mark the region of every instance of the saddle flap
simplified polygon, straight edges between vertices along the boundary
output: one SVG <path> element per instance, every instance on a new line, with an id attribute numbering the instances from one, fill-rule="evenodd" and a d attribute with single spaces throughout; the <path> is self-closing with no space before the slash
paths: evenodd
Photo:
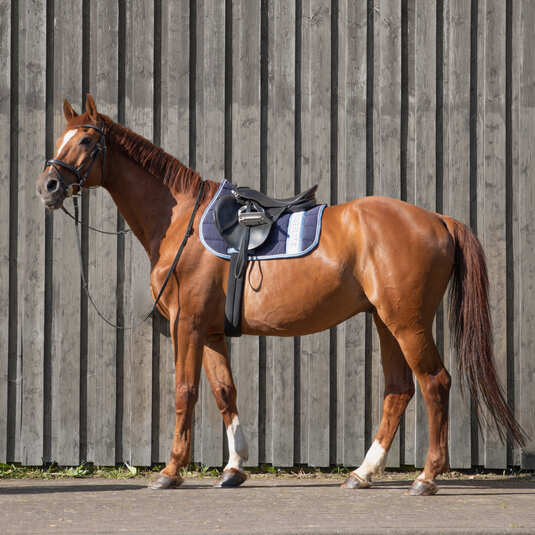
<path id="1" fill-rule="evenodd" d="M 266 240 L 272 227 L 272 223 L 268 223 L 251 227 L 246 227 L 240 224 L 238 220 L 238 211 L 243 205 L 237 201 L 233 195 L 223 195 L 217 201 L 214 206 L 214 221 L 221 236 L 230 247 L 239 251 L 243 240 L 248 228 L 250 230 L 249 241 L 247 250 L 252 250 L 263 244 Z"/>

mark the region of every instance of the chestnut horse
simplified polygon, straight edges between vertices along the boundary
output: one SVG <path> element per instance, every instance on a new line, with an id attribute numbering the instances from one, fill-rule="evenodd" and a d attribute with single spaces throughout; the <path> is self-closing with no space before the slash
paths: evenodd
<path id="1" fill-rule="evenodd" d="M 508 434 L 515 443 L 522 445 L 525 437 L 503 397 L 493 363 L 487 275 L 483 251 L 472 231 L 458 221 L 397 200 L 381 197 L 368 197 L 325 209 L 319 245 L 308 255 L 298 259 L 263 261 L 261 284 L 257 284 L 260 271 L 250 264 L 243 302 L 242 333 L 254 335 L 302 336 L 332 327 L 360 312 L 371 312 L 379 334 L 385 385 L 382 419 L 376 437 L 359 468 L 352 472 L 343 486 L 347 488 L 369 488 L 374 474 L 380 471 L 403 413 L 414 392 L 413 373 L 416 377 L 427 406 L 430 445 L 423 471 L 408 490 L 411 495 L 428 495 L 436 493 L 435 477 L 448 469 L 448 400 L 451 380 L 432 337 L 432 321 L 451 278 L 450 320 L 460 371 L 467 380 L 476 410 L 483 401 L 503 440 Z M 169 461 L 152 487 L 160 489 L 178 486 L 182 481 L 177 471 L 189 462 L 193 408 L 197 399 L 201 365 L 204 369 L 227 428 L 229 459 L 218 485 L 235 487 L 247 479 L 241 464 L 247 457 L 246 441 L 240 426 L 236 404 L 236 392 L 228 362 L 224 330 L 224 308 L 229 262 L 210 253 L 200 242 L 197 230 L 202 212 L 217 190 L 218 184 L 207 180 L 199 197 L 202 180 L 199 175 L 145 139 L 97 112 L 93 98 L 88 94 L 85 113 L 78 115 L 67 101 L 63 104 L 67 127 L 57 142 L 57 152 L 37 180 L 37 190 L 48 209 L 61 208 L 64 199 L 82 187 L 103 186 L 111 195 L 133 232 L 143 245 L 151 261 L 151 292 L 156 297 L 172 264 L 198 199 L 201 204 L 193 220 L 193 232 L 158 304 L 160 312 L 169 319 L 176 366 L 176 427 Z"/>

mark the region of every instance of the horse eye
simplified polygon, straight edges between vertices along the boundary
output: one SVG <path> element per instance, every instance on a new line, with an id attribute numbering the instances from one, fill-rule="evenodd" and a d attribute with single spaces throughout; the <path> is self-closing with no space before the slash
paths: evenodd
<path id="1" fill-rule="evenodd" d="M 91 138 L 89 137 L 85 137 L 80 141 L 80 145 L 87 145 L 91 143 Z"/>

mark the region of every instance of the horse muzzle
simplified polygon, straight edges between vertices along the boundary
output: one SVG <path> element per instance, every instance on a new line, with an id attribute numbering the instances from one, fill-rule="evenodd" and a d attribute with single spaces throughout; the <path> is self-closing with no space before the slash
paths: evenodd
<path id="1" fill-rule="evenodd" d="M 51 174 L 45 173 L 40 176 L 36 185 L 37 192 L 46 207 L 51 210 L 55 210 L 62 207 L 64 199 L 66 198 L 66 193 L 59 180 Z"/>

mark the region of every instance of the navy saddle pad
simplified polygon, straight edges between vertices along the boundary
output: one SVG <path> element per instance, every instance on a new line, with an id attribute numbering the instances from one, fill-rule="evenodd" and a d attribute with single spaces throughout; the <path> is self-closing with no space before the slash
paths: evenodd
<path id="1" fill-rule="evenodd" d="M 322 215 L 326 205 L 318 205 L 307 211 L 286 214 L 279 218 L 273 227 L 266 241 L 248 256 L 249 260 L 262 260 L 298 257 L 306 255 L 316 247 L 320 239 Z M 230 249 L 219 233 L 214 220 L 214 204 L 221 195 L 230 194 L 233 184 L 224 179 L 216 194 L 209 204 L 202 216 L 200 226 L 200 239 L 205 248 L 218 257 L 230 259 L 230 254 L 239 252 L 234 249 Z"/>

